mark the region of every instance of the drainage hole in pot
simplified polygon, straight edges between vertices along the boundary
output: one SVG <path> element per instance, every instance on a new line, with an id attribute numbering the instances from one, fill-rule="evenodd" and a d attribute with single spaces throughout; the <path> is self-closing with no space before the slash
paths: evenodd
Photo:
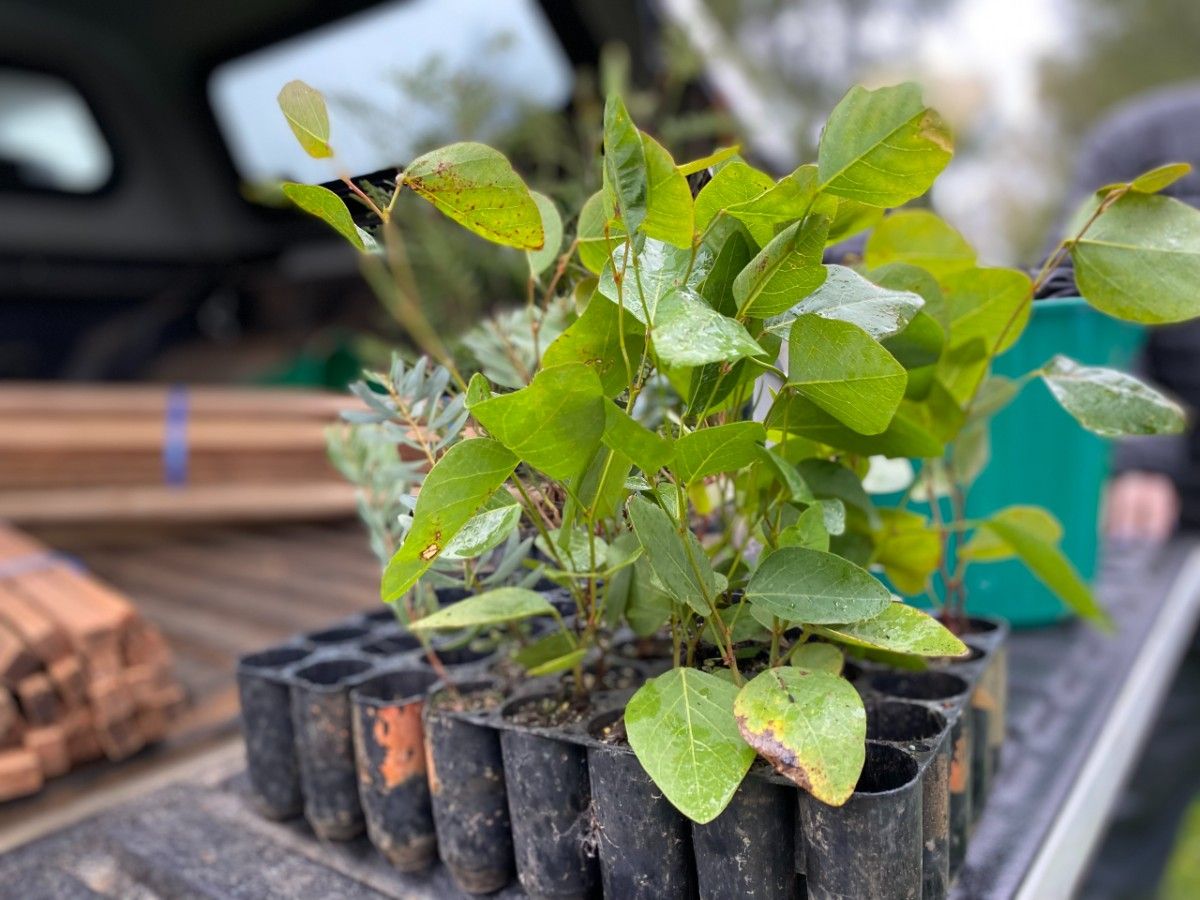
<path id="1" fill-rule="evenodd" d="M 918 673 L 900 673 L 892 672 L 878 673 L 871 676 L 869 685 L 882 693 L 910 700 L 936 701 L 953 699 L 966 693 L 969 686 L 965 680 L 956 675 L 939 671 L 927 671 Z"/>
<path id="2" fill-rule="evenodd" d="M 867 706 L 867 739 L 901 742 L 925 742 L 936 738 L 946 727 L 946 717 L 937 711 L 918 704 L 894 701 L 885 701 Z"/>
<path id="3" fill-rule="evenodd" d="M 300 647 L 277 647 L 248 655 L 241 658 L 240 665 L 248 668 L 259 669 L 277 669 L 287 666 L 308 656 L 312 650 Z"/>
<path id="4" fill-rule="evenodd" d="M 624 709 L 617 709 L 600 714 L 590 721 L 587 728 L 589 735 L 596 740 L 602 743 L 614 746 L 628 746 L 628 740 L 624 720 Z"/>
<path id="5" fill-rule="evenodd" d="M 583 719 L 590 711 L 590 704 L 586 698 L 578 698 L 556 694 L 541 694 L 513 701 L 505 708 L 502 714 L 506 720 L 518 725 L 529 727 L 558 728 L 573 724 Z"/>
<path id="6" fill-rule="evenodd" d="M 491 681 L 477 681 L 453 685 L 446 685 L 433 694 L 427 702 L 427 706 L 437 710 L 465 713 L 476 713 L 488 711 L 499 707 L 504 700 L 504 693 Z"/>
<path id="7" fill-rule="evenodd" d="M 384 673 L 370 678 L 358 686 L 355 691 L 355 699 L 387 704 L 423 696 L 436 680 L 436 676 L 432 672 L 421 670 L 403 670 Z"/>
<path id="8" fill-rule="evenodd" d="M 318 686 L 330 686 L 339 684 L 345 680 L 361 674 L 372 668 L 372 664 L 366 660 L 358 659 L 327 659 L 304 667 L 295 673 L 296 679 Z"/>
<path id="9" fill-rule="evenodd" d="M 307 639 L 314 643 L 324 645 L 342 643 L 358 639 L 364 637 L 369 633 L 367 629 L 359 627 L 336 627 L 306 635 Z"/>
<path id="10" fill-rule="evenodd" d="M 405 634 L 378 638 L 368 642 L 361 647 L 362 651 L 374 656 L 391 656 L 406 653 L 420 648 L 420 641 L 412 635 Z"/>
<path id="11" fill-rule="evenodd" d="M 918 762 L 907 753 L 897 748 L 882 744 L 868 743 L 865 764 L 855 789 L 857 793 L 871 794 L 888 792 L 903 787 L 917 777 L 919 770 Z"/>

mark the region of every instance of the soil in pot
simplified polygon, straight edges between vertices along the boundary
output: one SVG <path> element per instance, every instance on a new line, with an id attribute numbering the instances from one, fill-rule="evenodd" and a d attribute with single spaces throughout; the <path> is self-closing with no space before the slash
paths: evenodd
<path id="1" fill-rule="evenodd" d="M 726 809 L 714 820 L 704 825 L 692 824 L 692 832 L 699 893 L 702 900 L 721 900 L 734 897 L 758 900 L 787 900 L 794 895 L 796 875 L 795 830 L 796 789 L 752 774 L 745 778 Z"/>
<path id="2" fill-rule="evenodd" d="M 249 779 L 255 804 L 263 815 L 278 821 L 299 816 L 304 809 L 290 708 L 288 670 L 310 655 L 310 649 L 299 647 L 279 647 L 244 657 L 238 662 L 237 677 Z"/>
<path id="3" fill-rule="evenodd" d="M 588 767 L 595 820 L 596 838 L 604 896 L 629 900 L 685 900 L 695 894 L 695 879 L 690 824 L 666 799 L 650 779 L 626 744 L 621 710 L 601 714 L 589 724 L 589 733 L 599 742 L 588 747 Z"/>
<path id="4" fill-rule="evenodd" d="M 497 891 L 512 879 L 515 868 L 502 753 L 498 731 L 489 725 L 467 720 L 461 716 L 495 709 L 503 700 L 503 694 L 492 681 L 473 681 L 437 690 L 425 704 L 424 719 L 428 780 L 441 857 L 459 888 L 468 893 L 483 894 Z"/>
<path id="5" fill-rule="evenodd" d="M 800 791 L 800 815 L 807 848 L 805 865 L 809 900 L 826 900 L 850 898 L 887 898 L 897 900 L 918 900 L 922 895 L 922 855 L 921 786 L 918 762 L 910 753 L 888 744 L 868 742 L 865 766 L 853 796 L 841 807 L 830 807 Z"/>
<path id="6" fill-rule="evenodd" d="M 501 712 L 506 721 L 521 727 L 502 730 L 501 739 L 517 873 L 522 887 L 532 898 L 583 898 L 596 896 L 600 883 L 591 824 L 590 790 L 585 746 L 567 741 L 554 734 L 554 729 L 579 721 L 587 714 L 587 702 L 555 693 L 516 699 Z M 536 733 L 531 728 L 545 729 Z"/>
<path id="7" fill-rule="evenodd" d="M 394 867 L 403 872 L 421 871 L 436 859 L 437 844 L 429 791 L 422 722 L 423 700 L 437 676 L 422 670 L 399 670 L 371 677 L 352 691 L 353 727 L 359 782 L 359 794 L 369 838 Z"/>
<path id="8" fill-rule="evenodd" d="M 291 712 L 304 801 L 304 814 L 315 833 L 323 839 L 341 841 L 350 839 L 361 833 L 364 823 L 359 797 L 352 732 L 349 690 L 373 667 L 369 661 L 356 657 L 334 657 L 311 663 L 293 673 L 291 688 Z"/>

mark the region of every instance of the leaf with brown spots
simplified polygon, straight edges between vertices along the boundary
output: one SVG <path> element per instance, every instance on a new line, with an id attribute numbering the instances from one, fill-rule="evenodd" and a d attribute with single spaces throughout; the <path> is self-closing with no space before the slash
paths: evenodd
<path id="1" fill-rule="evenodd" d="M 790 667 L 765 670 L 741 689 L 734 703 L 734 714 L 742 737 L 781 774 L 823 802 L 835 806 L 843 805 L 853 792 L 865 761 L 866 715 L 861 697 L 848 681 L 832 673 Z"/>

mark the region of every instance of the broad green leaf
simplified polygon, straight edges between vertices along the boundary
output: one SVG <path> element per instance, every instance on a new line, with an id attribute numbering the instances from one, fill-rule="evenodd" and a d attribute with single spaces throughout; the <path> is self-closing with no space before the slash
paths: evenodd
<path id="1" fill-rule="evenodd" d="M 1086 584 L 1059 548 L 1033 531 L 1007 517 L 994 516 L 982 525 L 1009 545 L 1026 567 L 1049 589 L 1077 614 L 1105 628 L 1111 628 L 1111 621 L 1106 611 L 1099 605 Z"/>
<path id="2" fill-rule="evenodd" d="M 1200 211 L 1170 197 L 1130 192 L 1111 205 L 1070 249 L 1080 292 L 1092 306 L 1118 318 L 1150 324 L 1182 321 L 1200 314 Z"/>
<path id="3" fill-rule="evenodd" d="M 700 615 L 708 615 L 712 610 L 713 600 L 718 592 L 716 576 L 707 557 L 695 536 L 689 531 L 681 535 L 675 522 L 657 505 L 639 496 L 633 496 L 627 505 L 630 520 L 659 586 L 677 601 L 688 605 Z"/>
<path id="4" fill-rule="evenodd" d="M 539 534 L 535 541 L 535 547 L 548 557 L 562 563 L 564 569 L 578 573 L 599 572 L 604 570 L 607 559 L 607 543 L 594 535 L 590 540 L 586 529 L 577 527 L 565 530 L 558 528 L 547 530 L 547 537 Z"/>
<path id="5" fill-rule="evenodd" d="M 338 195 L 321 186 L 292 183 L 284 183 L 281 190 L 289 200 L 302 210 L 322 220 L 345 238 L 357 249 L 361 251 L 365 250 L 364 241 L 346 205 Z"/>
<path id="6" fill-rule="evenodd" d="M 933 433 L 928 412 L 920 406 L 903 400 L 886 430 L 878 435 L 863 435 L 847 427 L 796 390 L 786 389 L 779 394 L 768 415 L 766 424 L 769 429 L 786 432 L 843 450 L 867 456 L 876 455 L 899 457 L 926 458 L 940 456 L 944 450 L 944 443 Z"/>
<path id="7" fill-rule="evenodd" d="M 770 331 L 784 335 L 790 333 L 791 323 L 799 316 L 810 313 L 856 325 L 878 341 L 894 336 L 903 331 L 925 304 L 921 295 L 905 291 L 895 291 L 875 285 L 847 267 L 836 265 L 826 265 L 827 277 L 815 291 L 783 313 L 767 320 L 765 327 Z"/>
<path id="8" fill-rule="evenodd" d="M 814 403 L 851 429 L 863 434 L 879 434 L 887 428 L 903 397 L 907 378 L 905 370 L 884 348 L 857 325 L 809 313 L 795 318 L 789 339 L 788 383 Z"/>
<path id="9" fill-rule="evenodd" d="M 554 608 L 541 593 L 527 589 L 516 587 L 502 587 L 463 600 L 445 607 L 430 615 L 411 623 L 409 627 L 414 631 L 454 630 L 509 622 L 540 615 L 554 615 Z"/>
<path id="10" fill-rule="evenodd" d="M 1130 184 L 1132 190 L 1144 193 L 1156 193 L 1163 190 L 1187 175 L 1192 171 L 1192 165 L 1185 162 L 1177 162 L 1156 167 L 1136 177 Z"/>
<path id="11" fill-rule="evenodd" d="M 646 164 L 647 193 L 645 218 L 641 225 L 642 232 L 648 236 L 682 248 L 690 248 L 692 244 L 694 216 L 692 196 L 685 176 L 678 171 L 668 151 L 648 135 L 642 133 L 642 141 Z"/>
<path id="12" fill-rule="evenodd" d="M 795 522 L 784 529 L 778 534 L 777 547 L 797 547 L 824 552 L 828 552 L 830 543 L 830 534 L 825 525 L 825 514 L 823 505 L 813 505 L 802 511 Z"/>
<path id="13" fill-rule="evenodd" d="M 551 662 L 573 652 L 576 648 L 575 642 L 567 632 L 561 630 L 557 630 L 528 644 L 513 654 L 513 661 L 526 670 Z"/>
<path id="14" fill-rule="evenodd" d="M 839 198 L 827 238 L 827 243 L 831 245 L 844 241 L 864 231 L 874 228 L 884 218 L 885 209 L 844 198 Z"/>
<path id="15" fill-rule="evenodd" d="M 825 671 L 782 667 L 763 671 L 740 690 L 734 703 L 734 714 L 742 737 L 782 775 L 809 792 L 819 801 L 836 807 L 845 803 L 854 791 L 865 761 L 866 743 L 866 713 L 861 696 L 847 680 Z"/>
<path id="16" fill-rule="evenodd" d="M 897 263 L 918 267 L 941 279 L 945 276 L 976 267 L 976 253 L 963 236 L 934 213 L 924 210 L 902 210 L 887 217 L 877 226 L 868 239 L 864 251 L 864 262 L 870 270 Z"/>
<path id="17" fill-rule="evenodd" d="M 836 555 L 798 547 L 784 547 L 768 555 L 751 577 L 745 589 L 745 598 L 755 607 L 786 622 L 802 624 L 820 624 L 863 620 L 879 615 L 891 601 L 888 590 L 867 571 Z"/>
<path id="18" fill-rule="evenodd" d="M 1131 375 L 1108 368 L 1085 366 L 1058 354 L 1044 368 L 1040 374 L 1051 393 L 1064 409 L 1089 431 L 1107 437 L 1180 433 L 1187 427 L 1186 415 L 1179 405 Z"/>
<path id="19" fill-rule="evenodd" d="M 818 154 L 819 178 L 822 189 L 832 194 L 880 207 L 898 207 L 926 192 L 949 161 L 953 153 L 951 133 L 936 111 L 924 105 L 918 85 L 907 83 L 871 91 L 859 86 L 854 86 L 833 110 L 822 133 Z"/>
<path id="20" fill-rule="evenodd" d="M 844 665 L 844 657 L 841 651 L 829 643 L 812 641 L 801 645 L 791 656 L 789 662 L 793 667 L 840 676 Z"/>
<path id="21" fill-rule="evenodd" d="M 472 380 L 472 390 L 468 391 L 467 406 L 473 418 L 486 428 L 490 435 L 530 465 L 555 478 L 569 478 L 580 474 L 588 464 L 599 445 L 606 424 L 603 390 L 596 372 L 582 364 L 568 363 L 540 370 L 527 387 L 508 394 L 488 396 L 479 389 L 479 376 Z"/>
<path id="22" fill-rule="evenodd" d="M 1008 523 L 1033 535 L 1046 543 L 1057 545 L 1063 534 L 1062 526 L 1050 512 L 1040 507 L 1030 506 L 1009 506 L 992 514 L 991 519 Z M 959 551 L 960 557 L 977 562 L 990 562 L 1011 559 L 1016 551 L 994 532 L 984 528 L 978 528 Z"/>
<path id="23" fill-rule="evenodd" d="M 766 432 L 762 425 L 756 422 L 734 422 L 724 425 L 702 428 L 681 436 L 676 440 L 674 469 L 683 484 L 691 484 L 705 477 L 721 472 L 735 471 L 751 464 L 757 459 L 759 446 L 766 438 Z"/>
<path id="24" fill-rule="evenodd" d="M 529 668 L 527 674 L 532 677 L 538 677 L 553 674 L 571 669 L 582 663 L 589 653 L 589 648 L 581 647 L 564 655 Z"/>
<path id="25" fill-rule="evenodd" d="M 786 499 L 803 503 L 812 503 L 816 499 L 814 493 L 800 473 L 796 465 L 774 448 L 758 447 L 756 452 L 774 481 L 778 481 L 783 486 Z"/>
<path id="26" fill-rule="evenodd" d="M 553 200 L 539 192 L 530 192 L 538 209 L 545 241 L 540 249 L 526 252 L 531 273 L 535 278 L 540 275 L 555 263 L 562 245 L 563 227 L 561 217 Z"/>
<path id="27" fill-rule="evenodd" d="M 579 507 L 586 511 L 587 519 L 604 519 L 616 514 L 618 508 L 624 501 L 628 493 L 625 483 L 633 467 L 633 461 L 623 452 L 603 446 L 598 451 L 581 478 L 576 482 L 564 507 L 564 520 L 571 521 L 572 505 L 578 500 Z"/>
<path id="28" fill-rule="evenodd" d="M 494 243 L 526 250 L 540 250 L 545 244 L 541 213 L 533 195 L 505 157 L 497 150 L 477 142 L 460 142 L 437 149 L 415 159 L 402 174 L 402 182 L 448 217 L 470 231 Z"/>
<path id="29" fill-rule="evenodd" d="M 599 377 L 606 397 L 614 397 L 626 390 L 631 383 L 639 365 L 644 346 L 644 331 L 640 323 L 631 316 L 621 317 L 615 304 L 593 296 L 580 317 L 546 348 L 541 364 L 546 368 L 572 363 L 581 363 L 594 370 Z M 626 369 L 626 355 L 630 369 Z"/>
<path id="30" fill-rule="evenodd" d="M 773 187 L 776 182 L 771 177 L 739 160 L 734 160 L 719 170 L 701 190 L 695 199 L 695 227 L 702 232 L 717 214 L 730 206 L 752 199 Z"/>
<path id="31" fill-rule="evenodd" d="M 846 525 L 846 505 L 841 499 L 834 498 L 817 500 L 814 506 L 821 511 L 824 525 L 831 537 L 836 537 L 844 534 Z"/>
<path id="32" fill-rule="evenodd" d="M 605 189 L 614 199 L 617 214 L 627 231 L 632 234 L 642 225 L 647 213 L 648 185 L 647 161 L 640 132 L 634 125 L 622 100 L 617 94 L 610 94 L 605 103 L 603 130 L 603 173 Z"/>
<path id="33" fill-rule="evenodd" d="M 991 375 L 983 382 L 974 398 L 971 407 L 971 420 L 983 420 L 989 418 L 997 413 L 1016 397 L 1020 389 L 1020 383 L 1004 376 L 996 375 Z"/>
<path id="34" fill-rule="evenodd" d="M 598 191 L 585 202 L 579 214 L 577 226 L 577 250 L 580 260 L 587 269 L 598 276 L 612 255 L 617 253 L 624 241 L 626 233 L 623 223 L 610 217 L 603 191 Z"/>
<path id="35" fill-rule="evenodd" d="M 826 638 L 848 645 L 926 657 L 956 657 L 968 655 L 967 646 L 935 619 L 922 611 L 901 602 L 891 602 L 881 614 L 871 619 L 854 623 L 819 626 L 815 630 Z"/>
<path id="36" fill-rule="evenodd" d="M 883 345 L 909 373 L 909 388 L 913 380 L 912 370 L 929 368 L 936 364 L 940 357 L 945 344 L 945 334 L 939 322 L 932 316 L 924 312 L 918 312 L 901 332 L 882 341 Z M 916 399 L 925 396 L 923 391 Z"/>
<path id="37" fill-rule="evenodd" d="M 1031 307 L 1032 283 L 1026 274 L 1017 270 L 997 268 L 975 268 L 950 274 L 942 282 L 950 321 L 949 341 L 952 346 L 958 346 L 975 339 L 981 339 L 989 354 L 994 355 L 1004 352 L 1019 338 L 1029 318 Z"/>
<path id="38" fill-rule="evenodd" d="M 294 80 L 285 85 L 278 95 L 277 101 L 291 130 L 306 153 L 312 158 L 329 158 L 334 153 L 329 145 L 330 129 L 327 110 L 323 94 L 302 81 Z"/>
<path id="39" fill-rule="evenodd" d="M 821 286 L 826 277 L 826 269 L 821 263 L 829 220 L 821 215 L 815 214 L 786 228 L 768 243 L 733 280 L 733 293 L 739 316 L 766 318 L 783 312 Z"/>
<path id="40" fill-rule="evenodd" d="M 938 532 L 931 527 L 924 516 L 911 511 L 885 508 L 877 510 L 882 524 L 873 534 L 875 546 L 874 562 L 883 567 L 886 575 L 898 590 L 910 595 L 918 594 L 924 591 L 929 577 L 936 571 L 941 560 L 942 547 Z"/>
<path id="41" fill-rule="evenodd" d="M 717 249 L 712 264 L 704 280 L 697 286 L 697 291 L 712 308 L 728 316 L 736 316 L 737 304 L 733 294 L 733 284 L 738 275 L 756 255 L 757 248 L 743 227 L 727 220 L 728 227 L 723 229 L 714 228 L 709 237 L 719 236 L 719 243 L 709 244 Z"/>
<path id="42" fill-rule="evenodd" d="M 697 823 L 708 823 L 724 810 L 752 764 L 755 753 L 740 736 L 733 710 L 737 688 L 726 680 L 695 669 L 677 668 L 646 682 L 630 699 L 623 714 L 629 742 L 643 768 L 666 797 L 681 812 Z"/>
<path id="43" fill-rule="evenodd" d="M 460 531 L 448 542 L 442 555 L 446 559 L 470 559 L 480 556 L 501 544 L 516 527 L 521 517 L 521 508 L 507 493 L 501 492 L 507 501 L 477 514 L 467 521 Z"/>
<path id="44" fill-rule="evenodd" d="M 632 252 L 624 245 L 616 251 L 611 264 L 606 264 L 600 276 L 598 292 L 613 302 L 622 304 L 627 312 L 643 324 L 657 322 L 657 309 L 663 298 L 678 288 L 693 289 L 704 280 L 712 261 L 711 253 L 703 248 L 698 249 L 694 258 L 691 252 L 648 237 L 636 255 L 636 267 L 633 260 L 627 261 Z"/>
<path id="45" fill-rule="evenodd" d="M 654 351 L 660 361 L 671 367 L 690 368 L 721 362 L 731 362 L 742 358 L 764 355 L 764 350 L 750 335 L 741 323 L 711 308 L 697 294 L 685 289 L 676 289 L 666 294 L 659 303 L 655 316 L 653 336 Z"/>
<path id="46" fill-rule="evenodd" d="M 953 482 L 965 488 L 970 486 L 984 470 L 990 460 L 990 437 L 988 425 L 985 421 L 969 421 L 955 439 L 951 449 L 948 474 Z"/>
<path id="47" fill-rule="evenodd" d="M 678 165 L 677 169 L 682 175 L 687 176 L 715 166 L 737 155 L 741 149 L 739 145 L 734 145 L 729 147 L 720 148 L 704 157 Z"/>
<path id="48" fill-rule="evenodd" d="M 673 455 L 673 442 L 640 424 L 614 403 L 605 404 L 606 423 L 603 439 L 605 445 L 626 455 L 645 472 L 652 473 L 669 464 Z"/>
<path id="49" fill-rule="evenodd" d="M 760 246 L 770 242 L 780 227 L 793 223 L 805 217 L 816 195 L 816 165 L 805 165 L 781 179 L 767 190 L 755 197 L 726 207 L 726 214 L 742 222 Z"/>
<path id="50" fill-rule="evenodd" d="M 631 629 L 639 636 L 654 635 L 668 620 L 672 610 L 672 597 L 654 583 L 653 572 L 648 558 L 643 554 L 631 567 L 633 572 L 623 613 Z"/>
<path id="51" fill-rule="evenodd" d="M 471 517 L 490 499 L 516 468 L 519 458 L 497 441 L 486 438 L 474 438 L 454 444 L 429 471 L 421 485 L 414 511 L 412 525 L 403 543 L 388 563 L 382 580 L 381 591 L 383 602 L 394 602 L 413 586 Z"/>
<path id="52" fill-rule="evenodd" d="M 916 293 L 925 300 L 923 312 L 933 317 L 944 330 L 949 327 L 950 320 L 945 307 L 944 295 L 935 277 L 926 269 L 903 262 L 891 262 L 871 270 L 868 274 L 869 279 L 880 286 L 894 290 Z"/>

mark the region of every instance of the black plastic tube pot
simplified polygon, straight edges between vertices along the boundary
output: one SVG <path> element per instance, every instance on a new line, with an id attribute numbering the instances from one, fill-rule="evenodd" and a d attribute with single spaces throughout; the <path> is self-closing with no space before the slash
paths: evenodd
<path id="1" fill-rule="evenodd" d="M 453 670 L 461 670 L 473 668 L 484 668 L 489 661 L 495 656 L 494 649 L 480 650 L 465 646 L 460 647 L 440 648 L 435 646 L 434 650 L 443 667 Z M 421 654 L 418 661 L 423 666 L 432 667 L 427 655 Z"/>
<path id="2" fill-rule="evenodd" d="M 352 839 L 362 832 L 364 821 L 359 799 L 352 731 L 349 691 L 373 667 L 370 662 L 360 657 L 328 657 L 309 663 L 293 672 L 291 687 L 291 710 L 306 818 L 315 833 L 323 839 L 339 841 Z"/>
<path id="3" fill-rule="evenodd" d="M 968 620 L 967 642 L 985 649 L 988 654 L 987 664 L 980 678 L 976 701 L 976 705 L 989 709 L 987 740 L 989 772 L 993 777 L 1000 769 L 1003 743 L 1005 738 L 1008 696 L 1007 641 L 1010 631 L 1008 623 L 1002 619 L 972 618 Z M 983 791 L 978 792 L 981 800 L 985 800 L 991 785 L 990 780 Z"/>
<path id="4" fill-rule="evenodd" d="M 692 831 L 699 894 L 702 900 L 722 900 L 726 898 L 752 898 L 756 900 L 787 900 L 793 896 L 796 859 L 794 845 L 796 801 L 797 789 L 752 774 L 745 779 L 728 806 L 717 818 L 706 824 L 693 824 Z"/>
<path id="5" fill-rule="evenodd" d="M 902 701 L 886 700 L 868 705 L 867 736 L 871 739 L 895 744 L 914 753 L 923 764 L 921 775 L 922 782 L 923 896 L 926 900 L 939 900 L 947 895 L 950 885 L 950 811 L 949 774 L 952 750 L 947 719 L 943 714 L 923 704 Z"/>
<path id="6" fill-rule="evenodd" d="M 360 640 L 369 634 L 369 629 L 355 625 L 342 625 L 305 634 L 304 639 L 320 648 L 337 647 L 349 644 Z"/>
<path id="7" fill-rule="evenodd" d="M 255 806 L 268 818 L 282 820 L 299 816 L 303 810 L 303 799 L 296 757 L 295 740 L 290 711 L 288 670 L 311 654 L 309 648 L 297 646 L 283 646 L 242 657 L 236 669 L 249 779 Z"/>
<path id="8" fill-rule="evenodd" d="M 888 898 L 892 900 L 918 900 L 922 895 L 922 794 L 918 763 L 914 756 L 892 745 L 868 741 L 864 769 L 854 793 L 842 807 L 827 806 L 805 792 L 799 792 L 800 816 L 807 846 L 806 875 L 809 900 L 845 900 L 849 898 Z"/>
<path id="9" fill-rule="evenodd" d="M 424 870 L 436 860 L 437 842 L 430 800 L 422 722 L 423 697 L 437 678 L 433 673 L 421 670 L 397 670 L 373 676 L 360 684 L 351 693 L 354 743 L 359 777 L 358 789 L 369 839 L 394 867 L 404 873 Z"/>
<path id="10" fill-rule="evenodd" d="M 595 896 L 600 885 L 598 865 L 590 840 L 590 789 L 585 746 L 524 728 L 507 728 L 500 732 L 517 873 L 521 886 L 531 898 L 583 898 Z M 539 694 L 512 701 L 501 712 L 507 718 L 530 704 L 536 704 L 547 696 Z"/>
<path id="11" fill-rule="evenodd" d="M 962 677 L 946 671 L 874 673 L 869 680 L 871 687 L 882 694 L 902 699 L 924 702 L 944 712 L 950 724 L 950 877 L 954 877 L 963 862 L 973 820 L 972 805 L 973 798 L 972 781 L 974 734 L 974 719 L 968 706 L 971 685 Z"/>
<path id="12" fill-rule="evenodd" d="M 629 748 L 598 743 L 588 747 L 588 768 L 597 834 L 596 838 L 604 896 L 624 900 L 688 900 L 695 894 L 695 878 L 689 823 L 670 803 L 653 783 Z M 594 737 L 623 714 L 619 711 L 602 715 L 590 723 L 589 730 Z"/>
<path id="13" fill-rule="evenodd" d="M 1002 714 L 998 707 L 994 683 L 997 668 L 991 662 L 992 652 L 977 646 L 970 646 L 970 656 L 949 662 L 944 666 L 947 670 L 959 674 L 973 682 L 967 714 L 972 717 L 971 768 L 972 822 L 976 822 L 982 813 L 992 783 L 995 761 L 1000 748 L 993 754 L 990 740 L 999 723 L 1001 742 L 1003 735 Z"/>
<path id="14" fill-rule="evenodd" d="M 470 894 L 486 894 L 498 890 L 512 879 L 515 868 L 502 753 L 498 731 L 489 725 L 478 723 L 440 707 L 438 691 L 425 703 L 424 722 L 429 782 L 434 819 L 437 829 L 440 855 L 458 886 Z M 465 695 L 494 688 L 490 681 L 460 683 L 456 690 Z"/>
<path id="15" fill-rule="evenodd" d="M 361 651 L 373 657 L 378 657 L 382 659 L 392 659 L 413 653 L 421 649 L 420 641 L 414 635 L 398 632 L 373 637 L 361 645 Z"/>

